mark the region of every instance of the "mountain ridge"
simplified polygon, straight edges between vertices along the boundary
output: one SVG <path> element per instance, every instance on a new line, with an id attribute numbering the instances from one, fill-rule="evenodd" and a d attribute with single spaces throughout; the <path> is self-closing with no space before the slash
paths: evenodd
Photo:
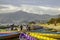
<path id="1" fill-rule="evenodd" d="M 5 14 L 7 13 L 4 14 L 0 14 L 0 23 L 4 24 L 5 23 L 18 23 L 23 22 L 27 21 L 25 22 L 31 21 L 35 21 L 36 20 L 41 21 L 45 21 L 45 22 L 49 20 L 51 18 L 57 17 L 56 16 L 45 14 L 41 15 L 29 13 L 23 11 L 19 11 L 17 12 L 9 13 Z"/>

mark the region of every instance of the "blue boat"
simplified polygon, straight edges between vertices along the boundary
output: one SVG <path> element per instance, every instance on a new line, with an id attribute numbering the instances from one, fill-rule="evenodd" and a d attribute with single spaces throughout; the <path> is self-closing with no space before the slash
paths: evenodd
<path id="1" fill-rule="evenodd" d="M 6 33 L 8 32 L 4 33 L 0 33 L 0 39 L 11 39 L 9 38 L 19 37 L 19 34 L 21 33 L 16 32 L 12 32 Z"/>

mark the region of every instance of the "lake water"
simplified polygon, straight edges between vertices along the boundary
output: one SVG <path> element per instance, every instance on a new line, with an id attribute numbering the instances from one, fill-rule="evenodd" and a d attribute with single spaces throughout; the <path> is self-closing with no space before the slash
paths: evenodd
<path id="1" fill-rule="evenodd" d="M 56 34 L 60 34 L 60 32 L 53 32 L 43 29 L 40 29 L 36 30 L 32 30 L 32 32 L 44 33 L 48 33 L 51 34 L 49 33 Z"/>

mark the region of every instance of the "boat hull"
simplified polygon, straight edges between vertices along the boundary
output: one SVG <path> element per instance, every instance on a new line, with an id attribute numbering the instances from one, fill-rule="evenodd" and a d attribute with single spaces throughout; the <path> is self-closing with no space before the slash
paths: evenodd
<path id="1" fill-rule="evenodd" d="M 17 37 L 19 37 L 19 34 L 21 33 L 14 34 L 16 33 L 6 36 L 0 36 L 0 39 L 9 39 Z M 8 32 L 7 34 L 9 34 Z M 4 33 L 3 32 L 3 34 L 4 34 Z"/>
<path id="2" fill-rule="evenodd" d="M 55 34 L 49 33 L 51 34 L 47 33 L 40 33 L 34 32 L 30 32 L 30 35 L 34 35 L 32 34 L 39 36 L 50 37 L 51 38 L 60 39 L 60 34 Z"/>

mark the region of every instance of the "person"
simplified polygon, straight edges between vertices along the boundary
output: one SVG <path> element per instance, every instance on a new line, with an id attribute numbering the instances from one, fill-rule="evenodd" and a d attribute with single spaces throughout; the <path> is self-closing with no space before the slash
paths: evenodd
<path id="1" fill-rule="evenodd" d="M 28 29 L 29 32 L 31 30 L 29 26 Z"/>
<path id="2" fill-rule="evenodd" d="M 20 28 L 22 32 L 23 27 L 22 24 L 20 27 Z"/>
<path id="3" fill-rule="evenodd" d="M 13 23 L 11 26 L 10 24 L 11 29 L 12 31 L 14 27 L 15 27 Z"/>
<path id="4" fill-rule="evenodd" d="M 30 26 L 27 25 L 27 30 L 30 31 L 31 30 Z"/>
<path id="5" fill-rule="evenodd" d="M 26 31 L 26 25 L 23 25 L 23 30 Z"/>

